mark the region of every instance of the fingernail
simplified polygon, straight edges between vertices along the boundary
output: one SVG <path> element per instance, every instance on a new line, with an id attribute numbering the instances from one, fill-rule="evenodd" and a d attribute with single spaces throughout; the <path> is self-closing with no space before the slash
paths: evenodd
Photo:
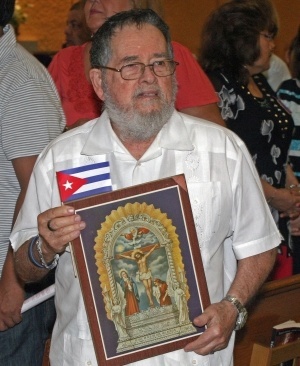
<path id="1" fill-rule="evenodd" d="M 76 215 L 74 219 L 76 221 L 74 222 L 78 222 L 81 221 L 81 217 L 78 215 Z"/>

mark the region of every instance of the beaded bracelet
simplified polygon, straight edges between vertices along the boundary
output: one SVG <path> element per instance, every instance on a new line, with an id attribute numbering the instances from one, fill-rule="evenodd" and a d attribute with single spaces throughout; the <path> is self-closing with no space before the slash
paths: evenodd
<path id="1" fill-rule="evenodd" d="M 34 256 L 33 251 L 33 246 L 35 245 L 36 241 L 39 237 L 38 235 L 34 237 L 33 237 L 29 245 L 28 250 L 28 256 L 30 260 L 36 267 L 40 268 L 44 268 L 44 266 L 37 261 Z"/>
<path id="2" fill-rule="evenodd" d="M 47 264 L 43 256 L 42 249 L 41 250 L 42 240 L 41 242 L 39 235 L 36 242 L 36 244 L 37 250 L 39 254 L 39 257 L 43 267 L 50 270 L 56 267 L 58 262 L 59 256 L 60 255 L 56 254 L 55 255 L 52 262 L 49 264 Z"/>
<path id="3" fill-rule="evenodd" d="M 32 239 L 29 245 L 28 252 L 29 258 L 30 260 L 36 267 L 50 270 L 56 267 L 58 262 L 59 256 L 60 255 L 56 254 L 53 260 L 50 264 L 47 264 L 43 256 L 42 250 L 41 248 L 42 242 L 40 239 L 39 235 L 38 235 Z M 39 255 L 40 263 L 34 258 L 33 249 L 34 244 L 35 246 L 36 244 L 37 251 Z"/>

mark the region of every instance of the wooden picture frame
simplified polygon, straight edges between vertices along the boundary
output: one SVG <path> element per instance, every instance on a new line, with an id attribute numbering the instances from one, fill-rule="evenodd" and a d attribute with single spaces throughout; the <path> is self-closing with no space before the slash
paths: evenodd
<path id="1" fill-rule="evenodd" d="M 83 294 L 96 354 L 99 364 L 107 366 L 118 366 L 182 348 L 198 337 L 205 329 L 194 326 L 193 321 L 210 303 L 200 251 L 184 176 L 179 175 L 71 202 L 68 202 L 87 224 L 80 236 L 72 243 L 72 247 Z"/>

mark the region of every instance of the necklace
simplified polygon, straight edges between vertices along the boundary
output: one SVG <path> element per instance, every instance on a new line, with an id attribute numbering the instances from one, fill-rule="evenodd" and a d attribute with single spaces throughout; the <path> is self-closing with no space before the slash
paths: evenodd
<path id="1" fill-rule="evenodd" d="M 254 97 L 255 100 L 257 101 L 261 108 L 270 108 L 270 104 L 268 99 L 264 98 L 258 98 Z"/>

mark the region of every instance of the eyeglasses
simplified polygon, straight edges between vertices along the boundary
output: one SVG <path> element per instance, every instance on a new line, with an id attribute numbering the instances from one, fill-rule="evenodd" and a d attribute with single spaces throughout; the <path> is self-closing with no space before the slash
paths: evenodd
<path id="1" fill-rule="evenodd" d="M 274 40 L 275 36 L 275 34 L 271 33 L 267 33 L 261 32 L 260 35 L 264 37 L 270 41 Z"/>
<path id="2" fill-rule="evenodd" d="M 179 63 L 173 60 L 159 60 L 161 61 L 156 61 L 151 64 L 146 65 L 143 63 L 138 62 L 122 66 L 120 69 L 104 66 L 97 66 L 100 68 L 111 70 L 120 73 L 121 77 L 125 80 L 135 80 L 140 78 L 144 73 L 146 67 L 150 67 L 150 68 L 155 75 L 159 77 L 165 77 L 174 74 L 176 67 Z"/>

